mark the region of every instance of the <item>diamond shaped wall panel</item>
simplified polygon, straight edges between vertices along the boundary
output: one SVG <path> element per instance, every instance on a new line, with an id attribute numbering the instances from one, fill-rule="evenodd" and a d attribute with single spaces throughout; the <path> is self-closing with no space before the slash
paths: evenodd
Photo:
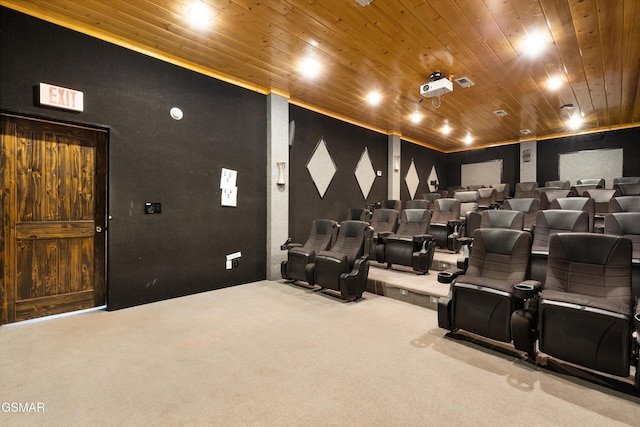
<path id="1" fill-rule="evenodd" d="M 417 190 L 420 182 L 418 174 L 415 165 L 413 158 L 411 164 L 405 178 L 406 185 L 412 200 L 414 199 Z"/>
<path id="2" fill-rule="evenodd" d="M 373 166 L 372 162 L 369 156 L 368 150 L 369 149 L 365 148 L 362 154 L 354 172 L 357 181 L 359 185 L 364 198 L 366 199 L 372 187 L 376 177 L 376 173 Z"/>
<path id="3" fill-rule="evenodd" d="M 323 138 L 321 138 L 316 146 L 316 147 L 307 164 L 307 168 L 312 179 L 319 193 L 322 199 L 333 178 L 337 170 L 334 162 L 326 146 L 326 144 Z"/>

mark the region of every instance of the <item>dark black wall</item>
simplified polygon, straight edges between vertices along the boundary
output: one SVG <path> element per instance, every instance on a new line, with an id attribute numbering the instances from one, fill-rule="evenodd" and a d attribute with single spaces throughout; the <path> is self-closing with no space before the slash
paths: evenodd
<path id="1" fill-rule="evenodd" d="M 623 176 L 640 176 L 640 128 L 624 129 L 603 133 L 598 133 L 541 141 L 537 142 L 537 177 L 539 185 L 544 185 L 545 181 L 559 180 L 559 154 L 598 149 L 612 149 L 623 148 Z M 585 165 L 585 177 L 590 177 L 588 170 L 589 165 Z M 612 183 L 606 182 L 607 187 L 611 189 Z"/>
<path id="2" fill-rule="evenodd" d="M 108 308 L 115 309 L 266 278 L 266 187 L 266 97 L 30 17 L 0 7 L 0 109 L 64 121 L 107 127 L 109 131 L 109 190 L 108 211 L 112 218 L 108 224 Z M 34 106 L 33 88 L 42 82 L 84 91 L 85 112 L 73 113 Z M 223 167 L 238 170 L 238 206 L 234 208 L 220 206 L 220 172 Z M 225 270 L 225 254 L 242 251 L 239 268 Z M 162 214 L 143 215 L 144 202 L 162 202 Z M 185 111 L 182 121 L 171 120 L 169 111 L 175 105 Z"/>
<path id="3" fill-rule="evenodd" d="M 503 160 L 502 182 L 509 184 L 512 194 L 516 184 L 520 179 L 520 163 L 519 159 L 520 153 L 520 144 L 507 145 L 447 154 L 447 187 L 458 187 L 461 183 L 461 164 L 467 164 L 478 163 L 501 159 Z"/>
<path id="4" fill-rule="evenodd" d="M 408 200 L 411 200 L 411 195 L 405 179 L 409 169 L 413 159 L 420 182 L 414 198 L 419 199 L 421 195 L 429 192 L 428 179 L 432 169 L 435 165 L 436 174 L 438 174 L 439 188 L 446 188 L 447 184 L 447 171 L 446 154 L 417 145 L 403 140 L 401 143 L 401 167 L 400 171 L 401 182 L 400 184 L 401 192 L 400 192 L 403 208 Z"/>
<path id="5" fill-rule="evenodd" d="M 364 207 L 368 204 L 386 199 L 387 189 L 387 158 L 388 136 L 343 122 L 297 106 L 290 105 L 290 119 L 295 121 L 295 138 L 290 150 L 290 235 L 294 241 L 304 243 L 308 236 L 312 220 L 319 218 L 333 219 L 339 221 L 346 219 L 347 210 L 352 207 Z M 327 148 L 335 163 L 337 171 L 322 199 L 306 166 L 315 149 L 318 142 L 322 137 L 325 141 Z M 382 176 L 376 178 L 367 198 L 364 198 L 354 174 L 355 169 L 366 147 L 374 169 L 382 171 Z"/>

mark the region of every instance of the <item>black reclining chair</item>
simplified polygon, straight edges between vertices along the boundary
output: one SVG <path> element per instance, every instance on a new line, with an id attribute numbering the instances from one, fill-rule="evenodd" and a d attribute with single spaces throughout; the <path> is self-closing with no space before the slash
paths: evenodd
<path id="1" fill-rule="evenodd" d="M 521 182 L 515 184 L 514 198 L 535 198 L 535 189 L 539 187 L 537 182 Z"/>
<path id="2" fill-rule="evenodd" d="M 498 207 L 497 192 L 495 188 L 490 187 L 488 188 L 479 188 L 477 191 L 479 196 L 477 208 L 482 210 L 487 209 L 493 209 Z"/>
<path id="3" fill-rule="evenodd" d="M 546 276 L 547 263 L 549 248 L 549 240 L 551 235 L 561 232 L 589 232 L 589 217 L 587 211 L 575 210 L 540 210 L 537 215 L 536 224 L 531 251 L 530 271 L 528 278 L 544 283 Z"/>
<path id="4" fill-rule="evenodd" d="M 524 220 L 525 214 L 522 212 L 510 210 L 488 210 L 481 213 L 481 219 L 480 228 L 502 228 L 518 230 L 524 230 Z"/>
<path id="5" fill-rule="evenodd" d="M 510 197 L 510 188 L 508 183 L 500 183 L 496 184 L 493 184 L 489 187 L 495 188 L 496 190 L 496 199 L 498 204 L 501 205 L 504 201 Z"/>
<path id="6" fill-rule="evenodd" d="M 504 200 L 503 207 L 504 210 L 512 210 L 522 212 L 524 213 L 524 230 L 531 231 L 535 225 L 537 213 L 539 211 L 540 203 L 539 199 L 535 198 L 525 198 L 517 199 L 512 199 Z"/>
<path id="7" fill-rule="evenodd" d="M 414 271 L 424 274 L 428 273 L 430 267 L 433 260 L 435 249 L 435 240 L 429 232 L 431 215 L 429 210 L 425 209 L 406 209 L 402 211 L 397 232 L 384 237 L 384 244 L 377 246 L 377 259 L 387 263 L 387 268 L 391 268 L 393 264 L 398 264 L 412 267 Z"/>
<path id="8" fill-rule="evenodd" d="M 548 209 L 555 210 L 561 209 L 564 210 L 581 210 L 587 212 L 589 219 L 589 231 L 593 231 L 595 220 L 595 203 L 593 199 L 586 197 L 567 197 L 563 198 L 557 198 L 551 202 Z"/>
<path id="9" fill-rule="evenodd" d="M 618 184 L 618 188 L 623 196 L 635 196 L 640 195 L 640 182 L 632 183 L 626 182 L 628 183 L 622 183 Z"/>
<path id="10" fill-rule="evenodd" d="M 540 205 L 539 209 L 541 210 L 550 209 L 550 206 L 553 201 L 558 198 L 565 198 L 571 196 L 571 191 L 569 190 L 553 189 L 549 189 L 549 187 L 542 187 L 548 190 L 540 192 L 541 188 L 537 189 L 539 195 Z"/>
<path id="11" fill-rule="evenodd" d="M 458 252 L 460 248 L 457 241 L 457 236 L 455 236 L 456 240 L 454 240 L 453 233 L 461 227 L 463 221 L 460 221 L 460 201 L 453 198 L 441 198 L 435 200 L 433 212 L 431 218 L 430 233 L 434 238 L 438 247 L 447 248 L 451 251 Z"/>
<path id="12" fill-rule="evenodd" d="M 635 312 L 631 284 L 631 260 L 632 246 L 630 240 L 622 237 L 592 233 L 559 233 L 551 237 L 549 245 L 549 259 L 546 280 L 537 305 L 532 309 L 518 311 L 513 315 L 512 329 L 516 348 L 525 351 L 535 351 L 535 346 L 526 343 L 526 329 L 530 331 L 529 340 L 534 343 L 536 334 L 531 327 L 537 324 L 538 346 L 540 351 L 548 356 L 591 369 L 613 375 L 629 377 L 631 363 L 636 367 L 636 391 L 640 374 L 637 355 L 637 339 L 631 336 L 640 322 L 634 320 Z"/>
<path id="13" fill-rule="evenodd" d="M 615 197 L 610 200 L 609 213 L 624 212 L 640 212 L 640 196 L 618 196 L 620 197 Z"/>
<path id="14" fill-rule="evenodd" d="M 382 208 L 374 210 L 371 222 L 371 226 L 374 234 L 372 242 L 369 248 L 370 252 L 369 254 L 369 259 L 377 259 L 376 255 L 379 245 L 381 248 L 384 244 L 384 237 L 396 231 L 398 226 L 399 217 L 400 215 L 398 211 L 394 209 L 387 209 Z"/>
<path id="15" fill-rule="evenodd" d="M 357 220 L 366 222 L 370 222 L 372 217 L 372 211 L 366 208 L 348 208 L 347 213 L 346 220 Z"/>
<path id="16" fill-rule="evenodd" d="M 392 209 L 394 209 L 400 212 L 402 209 L 402 202 L 399 200 L 390 199 L 388 200 L 383 200 L 381 203 L 381 208 Z"/>
<path id="17" fill-rule="evenodd" d="M 311 285 L 317 285 L 324 289 L 337 291 L 344 300 L 357 300 L 361 298 L 366 286 L 369 268 L 369 262 L 366 255 L 369 250 L 368 246 L 373 234 L 373 229 L 365 221 L 342 221 L 336 241 L 329 251 L 320 251 L 316 254 L 315 263 L 307 264 L 305 269 L 306 281 Z"/>
<path id="18" fill-rule="evenodd" d="M 474 245 L 470 255 L 468 267 L 465 273 L 460 271 L 451 284 L 449 296 L 438 298 L 438 321 L 439 327 L 452 331 L 460 329 L 492 339 L 504 342 L 511 342 L 511 314 L 521 306 L 513 291 L 516 286 L 534 289 L 534 283 L 525 283 L 531 244 L 531 234 L 523 231 L 498 228 L 481 228 L 476 230 L 473 237 Z"/>
<path id="19" fill-rule="evenodd" d="M 633 295 L 640 295 L 640 212 L 619 212 L 606 215 L 604 221 L 604 233 L 628 238 L 632 243 L 632 273 Z"/>
<path id="20" fill-rule="evenodd" d="M 281 275 L 283 279 L 293 280 L 306 281 L 305 268 L 307 264 L 315 262 L 315 256 L 320 251 L 328 250 L 335 241 L 337 233 L 338 225 L 336 221 L 325 219 L 317 219 L 312 222 L 311 230 L 307 242 L 303 245 L 295 246 L 288 250 L 287 260 L 281 262 Z"/>

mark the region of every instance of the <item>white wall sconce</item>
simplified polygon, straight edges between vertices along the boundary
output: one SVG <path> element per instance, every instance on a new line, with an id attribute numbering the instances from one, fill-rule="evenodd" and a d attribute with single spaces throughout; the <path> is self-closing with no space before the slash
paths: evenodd
<path id="1" fill-rule="evenodd" d="M 276 165 L 278 169 L 277 181 L 276 182 L 277 186 L 281 188 L 285 186 L 286 182 L 285 176 L 285 172 L 286 162 L 277 162 Z"/>
<path id="2" fill-rule="evenodd" d="M 393 159 L 393 167 L 396 172 L 400 170 L 400 156 L 394 156 Z"/>

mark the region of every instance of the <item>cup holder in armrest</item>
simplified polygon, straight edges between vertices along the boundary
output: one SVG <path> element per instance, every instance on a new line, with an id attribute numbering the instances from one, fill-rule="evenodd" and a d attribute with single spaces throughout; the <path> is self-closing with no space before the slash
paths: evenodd
<path id="1" fill-rule="evenodd" d="M 520 283 L 515 285 L 514 286 L 513 290 L 513 294 L 516 298 L 523 299 L 528 299 L 532 298 L 535 294 L 535 288 L 532 284 Z"/>
<path id="2" fill-rule="evenodd" d="M 454 279 L 464 273 L 464 270 L 455 268 L 447 270 L 438 272 L 438 282 L 448 284 L 452 283 Z"/>

